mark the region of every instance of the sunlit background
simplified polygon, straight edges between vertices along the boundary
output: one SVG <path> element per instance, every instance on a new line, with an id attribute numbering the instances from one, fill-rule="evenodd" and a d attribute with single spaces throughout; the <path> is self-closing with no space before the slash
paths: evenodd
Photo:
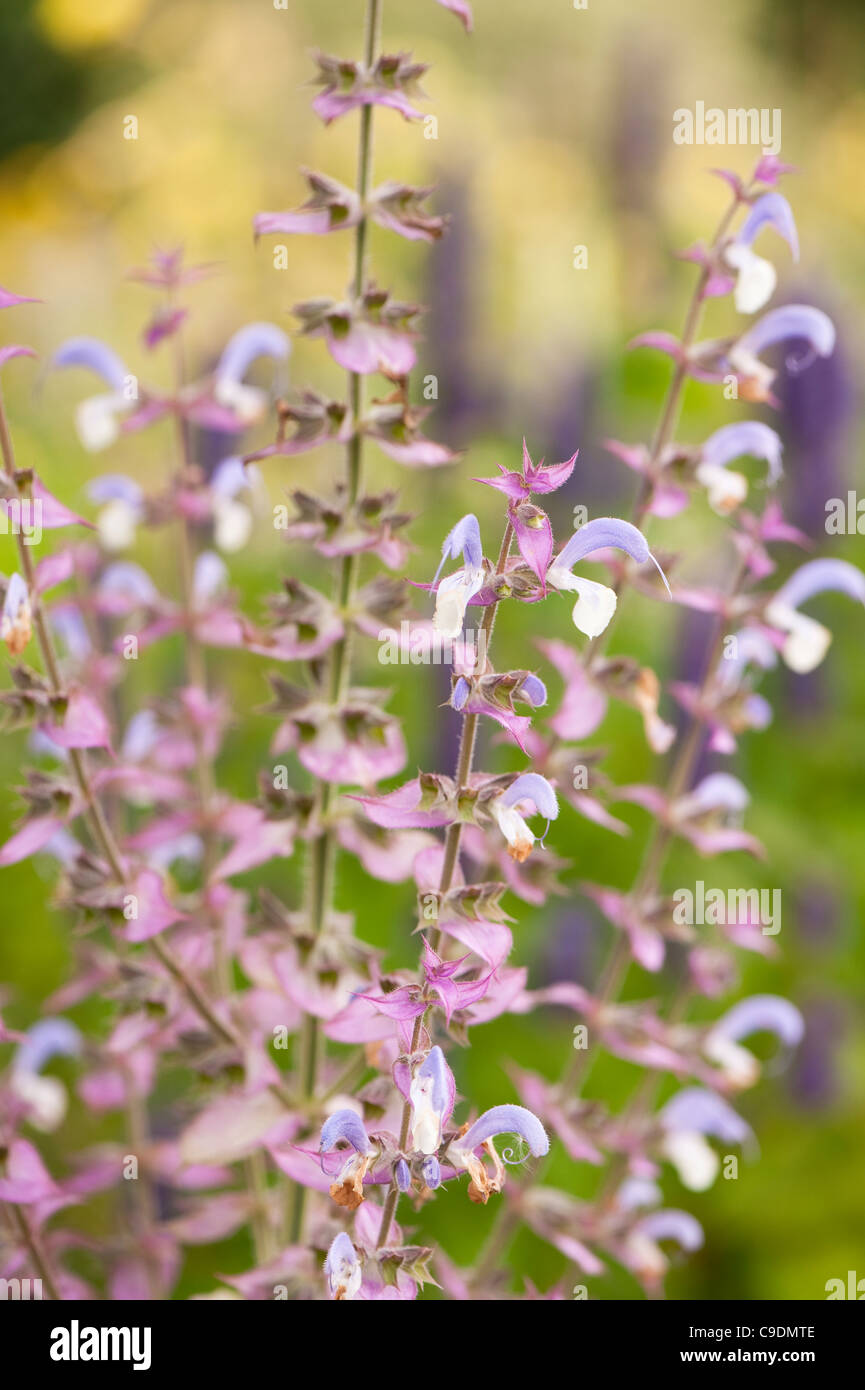
<path id="1" fill-rule="evenodd" d="M 834 357 L 781 384 L 787 514 L 825 552 L 865 566 L 865 538 L 824 535 L 825 504 L 860 480 L 862 328 L 865 290 L 865 12 L 857 0 L 730 0 L 716 7 L 683 0 L 590 0 L 586 11 L 565 0 L 476 0 L 473 37 L 432 0 L 385 0 L 385 43 L 432 64 L 424 83 L 438 138 L 388 112 L 376 114 L 376 177 L 437 184 L 436 209 L 453 214 L 451 234 L 432 251 L 373 228 L 370 247 L 377 280 L 429 308 L 416 382 L 433 372 L 441 392 L 428 432 L 469 453 L 448 475 L 407 474 L 370 449 L 373 484 L 398 487 L 415 520 L 412 577 L 429 579 L 444 532 L 471 507 L 493 551 L 500 527 L 493 494 L 469 482 L 499 461 L 517 465 L 521 438 L 550 460 L 581 450 L 577 474 L 553 513 L 564 535 L 574 502 L 611 514 L 630 509 L 633 477 L 601 447 L 607 436 L 635 442 L 651 434 L 669 374 L 665 359 L 623 349 L 644 328 L 678 330 L 696 272 L 674 253 L 714 232 L 727 192 L 710 167 L 750 171 L 755 150 L 673 144 L 673 110 L 695 106 L 781 108 L 784 157 L 800 169 L 785 185 L 800 227 L 800 264 L 778 242 L 779 298 L 817 303 L 836 319 L 840 341 Z M 326 130 L 310 110 L 313 48 L 359 56 L 363 0 L 193 0 L 22 0 L 0 8 L 0 284 L 45 301 L 4 315 L 2 332 L 48 356 L 69 334 L 105 336 L 142 379 L 167 386 L 168 357 L 141 345 L 149 294 L 125 277 L 153 248 L 184 244 L 191 260 L 218 262 L 218 274 L 190 291 L 189 355 L 204 371 L 240 324 L 266 317 L 288 328 L 295 301 L 344 291 L 350 242 L 342 236 L 292 239 L 287 269 L 275 269 L 271 241 L 253 244 L 252 215 L 304 201 L 300 164 L 353 183 L 356 127 L 350 118 Z M 804 1011 L 808 1033 L 795 1059 L 741 1101 L 761 1143 L 738 1177 L 696 1197 L 665 1173 L 667 1203 L 692 1209 L 706 1228 L 706 1247 L 671 1276 L 670 1295 L 694 1298 L 822 1298 L 827 1279 L 865 1272 L 863 1177 L 865 806 L 863 613 L 831 597 L 814 610 L 837 634 L 824 667 L 808 678 L 775 673 L 765 687 L 777 711 L 770 731 L 745 739 L 732 766 L 754 791 L 748 825 L 768 846 L 766 866 L 729 856 L 708 866 L 677 850 L 665 881 L 782 887 L 781 957 L 743 960 L 742 992 L 782 992 Z M 84 485 L 98 470 L 125 471 L 149 486 L 175 467 L 169 426 L 130 437 L 98 460 L 82 452 L 71 421 L 85 382 L 15 364 L 3 376 L 19 454 L 67 504 L 91 516 Z M 634 835 L 622 841 L 567 814 L 551 843 L 571 864 L 568 895 L 541 913 L 514 902 L 516 961 L 528 964 L 533 986 L 561 976 L 594 982 L 609 934 L 577 887 L 583 876 L 627 888 L 639 860 L 647 821 L 633 811 Z M 50 910 L 51 867 L 37 861 L 3 871 L 0 949 L 4 1017 L 25 1027 L 67 971 L 69 922 Z M 451 1056 L 461 1092 L 476 1109 L 514 1098 L 511 1063 L 556 1076 L 569 1056 L 571 1018 L 559 1014 L 506 1017 L 473 1032 L 471 1050 Z M 212 675 L 229 683 L 236 717 L 219 775 L 236 794 L 251 796 L 268 757 L 265 662 L 210 655 Z M 447 690 L 441 671 L 388 668 L 415 765 L 451 769 L 458 716 L 439 705 Z M 634 597 L 612 642 L 669 675 L 698 669 L 707 631 L 702 622 Z M 376 884 L 347 868 L 339 878 L 339 906 L 355 914 L 358 932 L 403 966 L 416 960 L 411 888 Z M 654 544 L 685 552 L 681 573 L 699 581 L 729 563 L 721 523 L 699 502 L 685 524 L 657 523 Z M 296 560 L 262 514 L 254 543 L 231 559 L 232 578 L 253 614 Z M 459 1262 L 473 1259 L 494 1215 L 444 1191 L 417 1219 L 420 1236 L 438 1238 Z M 569 636 L 567 607 L 508 610 L 497 628 L 498 664 L 532 665 L 538 632 Z M 598 737 L 618 782 L 658 777 L 634 712 L 614 709 Z M 249 1267 L 244 1237 L 188 1254 L 179 1296 L 211 1289 L 214 1273 Z M 327 487 L 338 458 L 326 450 L 264 467 L 272 503 L 294 486 Z M 146 653 L 126 683 L 126 705 L 181 679 L 181 652 L 170 643 Z M 715 387 L 690 387 L 678 438 L 696 444 L 731 415 Z M 290 380 L 339 395 L 344 381 L 318 342 L 295 341 Z M 564 1273 L 564 1259 L 530 1235 L 519 1236 L 508 1263 L 544 1288 Z M 113 1133 L 78 1107 L 46 1151 L 61 1169 L 64 1150 Z M 588 1092 L 622 1104 L 638 1078 L 629 1064 L 606 1060 L 593 1071 Z M 557 1153 L 549 1180 L 587 1196 L 598 1179 Z M 13 734 L 0 747 L 2 785 L 16 786 L 26 757 L 25 736 Z M 170 1077 L 153 1100 L 156 1132 L 176 1129 L 178 1082 Z M 251 877 L 293 900 L 298 868 L 279 861 Z M 590 1286 L 593 1297 L 638 1297 L 630 1277 L 615 1270 Z M 139 545 L 168 589 L 172 585 L 164 532 Z M 711 305 L 706 332 L 731 332 L 734 311 L 727 300 Z M 114 1219 L 108 1198 L 77 1218 L 97 1232 Z M 4 839 L 21 808 L 10 791 L 0 809 Z M 487 744 L 496 767 L 520 766 L 519 755 Z M 668 981 L 633 979 L 631 990 L 668 991 Z M 12 569 L 12 541 L 0 538 L 0 565 Z M 575 246 L 587 247 L 587 269 L 573 268 Z M 97 1005 L 74 1014 L 98 1028 Z"/>

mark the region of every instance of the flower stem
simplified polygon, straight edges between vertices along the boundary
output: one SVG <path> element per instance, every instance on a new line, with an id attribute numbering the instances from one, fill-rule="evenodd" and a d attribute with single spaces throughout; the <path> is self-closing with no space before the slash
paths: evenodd
<path id="1" fill-rule="evenodd" d="M 475 713 L 464 715 L 455 776 L 457 799 L 468 786 L 473 765 L 479 716 Z M 439 896 L 447 893 L 451 887 L 459 856 L 463 822 L 458 820 L 450 824 L 446 833 L 444 854 L 438 890 Z M 387 1239 L 399 1199 L 399 1191 L 394 1182 L 389 1190 L 385 1203 L 377 1244 L 380 1249 L 387 1243 Z M 475 649 L 488 653 L 498 607 L 498 600 L 486 606 L 480 626 L 480 639 Z M 513 542 L 514 530 L 512 523 L 508 519 L 502 540 L 496 567 L 496 575 L 504 572 Z M 410 1050 L 410 1056 L 416 1052 L 429 1015 L 429 1006 L 414 1022 Z M 402 1151 L 406 1148 L 411 1115 L 411 1104 L 407 1099 L 403 1107 L 398 1148 Z M 436 927 L 430 943 L 434 951 L 439 949 L 442 931 Z"/>
<path id="2" fill-rule="evenodd" d="M 336 840 L 329 819 L 334 797 L 334 784 L 321 782 L 317 786 L 315 814 L 320 832 L 311 844 L 307 880 L 306 915 L 312 936 L 318 937 L 325 926 L 333 904 Z M 358 555 L 354 553 L 342 557 L 336 585 L 336 599 L 345 621 L 344 634 L 332 649 L 327 686 L 330 702 L 338 707 L 350 686 L 353 636 L 350 612 L 357 584 Z M 357 189 L 361 205 L 361 215 L 354 232 L 351 290 L 355 300 L 363 294 L 367 256 L 368 218 L 365 205 L 371 183 L 373 163 L 373 107 L 367 103 L 361 108 L 357 157 Z M 347 375 L 348 403 L 354 429 L 346 447 L 345 505 L 349 511 L 358 503 L 363 483 L 363 439 L 359 426 L 363 405 L 363 376 L 350 371 Z M 317 1017 L 305 1013 L 300 1031 L 297 1068 L 301 1095 L 307 1103 L 315 1098 L 322 1041 Z M 364 31 L 364 63 L 368 69 L 374 65 L 380 45 L 383 0 L 366 0 Z M 289 1220 L 292 1241 L 301 1240 L 306 1194 L 299 1182 L 293 1187 Z"/>

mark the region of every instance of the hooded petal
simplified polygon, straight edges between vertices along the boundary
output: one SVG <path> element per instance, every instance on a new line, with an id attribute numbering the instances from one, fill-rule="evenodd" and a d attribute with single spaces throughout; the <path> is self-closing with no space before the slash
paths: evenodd
<path id="1" fill-rule="evenodd" d="M 352 1301 L 360 1291 L 362 1280 L 362 1269 L 356 1249 L 347 1233 L 341 1231 L 331 1243 L 324 1261 L 324 1271 L 331 1297 L 336 1301 Z"/>
<path id="2" fill-rule="evenodd" d="M 77 1056 L 81 1051 L 82 1037 L 78 1028 L 66 1018 L 46 1018 L 33 1025 L 27 1032 L 25 1039 L 16 1052 L 13 1064 L 15 1070 L 38 1073 L 53 1056 Z"/>
<path id="3" fill-rule="evenodd" d="M 321 1153 L 334 1151 L 340 1142 L 347 1142 L 358 1154 L 369 1155 L 374 1151 L 360 1116 L 353 1110 L 347 1108 L 336 1111 L 329 1116 L 322 1127 L 319 1148 Z"/>
<path id="4" fill-rule="evenodd" d="M 482 1114 L 458 1140 L 451 1142 L 451 1152 L 456 1147 L 460 1151 L 471 1152 L 489 1140 L 501 1134 L 515 1134 L 525 1141 L 532 1156 L 544 1156 L 549 1150 L 549 1138 L 541 1122 L 530 1110 L 516 1104 L 505 1104 L 493 1107 Z M 505 1161 L 516 1161 L 508 1155 L 512 1152 L 505 1151 Z"/>
<path id="5" fill-rule="evenodd" d="M 107 344 L 93 337 L 81 336 L 67 340 L 55 353 L 51 365 L 56 368 L 79 367 L 90 370 L 103 378 L 114 391 L 121 391 L 129 374 L 125 365 L 116 353 Z"/>
<path id="6" fill-rule="evenodd" d="M 455 1084 L 453 1075 L 439 1046 L 434 1046 L 415 1072 L 410 1087 L 410 1098 L 412 1110 L 412 1142 L 415 1149 L 426 1155 L 436 1154 L 441 1144 L 443 1127 L 453 1110 L 455 1095 Z"/>
<path id="7" fill-rule="evenodd" d="M 802 305 L 786 305 L 770 311 L 749 327 L 738 341 L 736 350 L 756 357 L 767 348 L 777 343 L 793 339 L 805 339 L 810 345 L 814 352 L 821 356 L 829 356 L 834 348 L 836 335 L 833 321 L 822 311 L 812 306 Z"/>
<path id="8" fill-rule="evenodd" d="M 769 466 L 768 476 L 770 484 L 774 484 L 782 476 L 782 443 L 777 433 L 767 425 L 756 421 L 742 421 L 725 426 L 714 432 L 704 444 L 700 452 L 702 460 L 711 465 L 725 467 L 731 461 L 744 455 L 748 455 L 765 460 Z"/>
<path id="9" fill-rule="evenodd" d="M 799 249 L 797 231 L 791 207 L 786 198 L 780 193 L 774 191 L 763 194 L 753 204 L 736 238 L 736 242 L 749 247 L 763 228 L 771 225 L 787 243 L 795 260 L 799 259 Z"/>

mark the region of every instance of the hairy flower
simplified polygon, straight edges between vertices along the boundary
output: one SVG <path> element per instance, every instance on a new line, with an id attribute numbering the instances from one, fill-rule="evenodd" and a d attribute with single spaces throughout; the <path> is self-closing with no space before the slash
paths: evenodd
<path id="1" fill-rule="evenodd" d="M 337 1204 L 354 1211 L 364 1200 L 363 1180 L 377 1152 L 375 1147 L 371 1142 L 360 1117 L 354 1110 L 343 1108 L 328 1116 L 321 1130 L 319 1151 L 322 1156 L 337 1151 L 338 1146 L 347 1144 L 352 1151 L 341 1167 L 335 1180 L 330 1187 L 330 1195 Z"/>
<path id="2" fill-rule="evenodd" d="M 458 1168 L 465 1169 L 470 1175 L 469 1194 L 471 1201 L 485 1204 L 491 1193 L 500 1191 L 504 1180 L 504 1168 L 492 1140 L 500 1134 L 513 1134 L 523 1140 L 532 1156 L 543 1156 L 549 1151 L 549 1140 L 541 1121 L 529 1110 L 516 1104 L 503 1104 L 486 1111 L 461 1135 L 450 1141 L 446 1154 L 446 1160 Z M 480 1147 L 493 1162 L 493 1173 L 489 1172 L 476 1152 Z M 505 1162 L 519 1162 L 511 1150 L 504 1150 Z"/>

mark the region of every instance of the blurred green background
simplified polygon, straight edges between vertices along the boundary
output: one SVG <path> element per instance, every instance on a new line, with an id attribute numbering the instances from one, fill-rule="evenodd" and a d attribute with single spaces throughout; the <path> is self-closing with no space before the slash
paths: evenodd
<path id="1" fill-rule="evenodd" d="M 673 254 L 714 229 L 727 196 L 711 165 L 750 171 L 754 150 L 673 145 L 673 110 L 695 104 L 782 109 L 783 156 L 800 169 L 786 184 L 804 248 L 798 267 L 778 243 L 779 298 L 814 301 L 836 318 L 840 342 L 834 358 L 782 383 L 786 510 L 824 552 L 865 565 L 865 540 L 824 535 L 825 501 L 858 486 L 862 430 L 860 375 L 865 290 L 865 11 L 857 1 L 737 0 L 718 6 L 679 0 L 594 0 L 581 12 L 567 0 L 476 0 L 474 37 L 431 0 L 385 0 L 385 43 L 433 64 L 424 85 L 439 124 L 437 140 L 386 112 L 376 116 L 376 176 L 439 184 L 435 210 L 453 213 L 452 233 L 433 251 L 372 229 L 372 257 L 378 281 L 430 306 L 417 376 L 437 374 L 441 395 L 428 432 L 470 452 L 450 474 L 408 474 L 370 449 L 371 483 L 398 487 L 415 520 L 412 577 L 430 578 L 443 534 L 466 509 L 477 511 L 491 552 L 501 529 L 495 495 L 470 483 L 500 461 L 516 467 L 523 433 L 534 455 L 561 458 L 580 448 L 579 470 L 553 511 L 563 535 L 577 501 L 594 513 L 629 510 L 633 479 L 602 449 L 603 438 L 647 439 L 656 419 L 670 367 L 650 353 L 624 354 L 626 340 L 648 327 L 678 330 L 695 272 Z M 31 342 L 45 357 L 70 333 L 103 335 L 150 381 L 168 365 L 139 346 L 148 295 L 123 277 L 157 245 L 184 243 L 192 261 L 220 261 L 219 277 L 190 292 L 189 354 L 205 370 L 235 327 L 258 317 L 289 325 L 288 309 L 298 298 L 342 293 L 349 269 L 347 238 L 293 238 L 288 269 L 275 270 L 271 244 L 252 245 L 251 216 L 303 201 L 302 163 L 353 183 L 355 122 L 324 129 L 310 110 L 311 48 L 359 55 L 363 0 L 292 0 L 284 12 L 265 0 L 26 0 L 0 8 L 0 284 L 46 301 L 4 315 L 3 338 Z M 865 809 L 863 614 L 831 597 L 813 610 L 837 635 L 823 668 L 806 679 L 776 672 L 764 686 L 777 711 L 769 732 L 746 739 L 730 765 L 754 792 L 747 824 L 768 846 L 766 866 L 729 857 L 706 866 L 683 848 L 671 859 L 666 882 L 781 886 L 785 911 L 777 961 L 743 960 L 742 992 L 783 992 L 804 1011 L 808 1035 L 792 1065 L 745 1095 L 740 1108 L 759 1133 L 760 1155 L 705 1195 L 688 1194 L 665 1172 L 667 1203 L 692 1209 L 706 1228 L 706 1248 L 670 1276 L 671 1297 L 819 1299 L 827 1279 L 865 1272 L 863 1177 Z M 550 842 L 571 863 L 572 895 L 539 912 L 515 903 L 515 962 L 529 964 L 532 986 L 558 975 L 593 982 L 609 933 L 575 886 L 582 876 L 627 888 L 639 862 L 647 821 L 628 812 L 635 833 L 622 841 L 567 812 Z M 3 376 L 21 463 L 33 463 L 66 503 L 88 512 L 84 484 L 98 471 L 129 471 L 150 485 L 173 468 L 169 427 L 130 438 L 97 460 L 82 453 L 70 423 L 81 380 L 47 379 L 36 391 L 30 366 L 15 363 Z M 50 910 L 50 870 L 40 861 L 4 871 L 0 963 L 8 1022 L 25 1026 L 68 970 L 68 922 Z M 460 1091 L 476 1109 L 516 1097 L 506 1071 L 511 1062 L 556 1077 L 568 1057 L 572 1019 L 559 1014 L 506 1017 L 473 1033 L 472 1049 L 452 1056 Z M 219 773 L 226 787 L 249 797 L 268 758 L 265 662 L 211 655 L 211 672 L 229 683 L 236 717 Z M 624 609 L 611 649 L 636 654 L 668 677 L 697 670 L 706 629 L 679 611 L 633 598 Z M 458 716 L 435 706 L 447 693 L 441 671 L 388 668 L 415 766 L 450 768 Z M 375 884 L 343 863 L 338 906 L 355 914 L 358 932 L 403 966 L 416 959 L 411 888 Z M 699 501 L 684 524 L 658 523 L 654 544 L 684 551 L 682 574 L 698 582 L 729 562 L 721 524 Z M 494 1215 L 445 1192 L 424 1210 L 417 1227 L 466 1264 L 474 1257 Z M 263 517 L 254 543 L 230 562 L 250 613 L 295 561 Z M 564 605 L 508 611 L 496 632 L 497 664 L 531 665 L 535 635 L 572 636 Z M 599 736 L 612 777 L 623 782 L 659 776 L 633 711 L 613 709 Z M 293 486 L 327 487 L 339 455 L 322 452 L 265 466 L 272 502 Z M 129 675 L 128 707 L 181 679 L 181 652 L 168 644 L 145 654 Z M 187 1256 L 180 1296 L 211 1289 L 213 1272 L 249 1266 L 245 1238 Z M 678 438 L 696 443 L 731 416 L 714 388 L 690 387 Z M 299 340 L 291 362 L 292 382 L 339 394 L 343 379 L 318 343 Z M 507 1263 L 544 1287 L 565 1272 L 562 1257 L 525 1233 Z M 588 1092 L 622 1104 L 638 1078 L 632 1066 L 605 1059 L 593 1072 Z M 79 1112 L 44 1147 L 58 1169 L 65 1150 L 113 1132 Z M 15 733 L 0 745 L 0 780 L 10 789 L 21 779 L 26 739 Z M 557 1154 L 550 1181 L 588 1195 L 597 1176 Z M 294 898 L 298 866 L 279 862 L 249 878 Z M 144 539 L 138 553 L 168 588 L 164 533 Z M 589 1285 L 592 1296 L 639 1296 L 629 1276 L 615 1271 Z M 734 312 L 727 301 L 710 305 L 706 333 L 732 332 Z M 154 1101 L 170 1128 L 179 1085 L 169 1076 Z M 3 839 L 21 809 L 11 790 L 0 807 Z M 631 982 L 632 990 L 666 992 L 666 978 Z M 499 769 L 521 761 L 500 745 L 491 752 Z M 108 1201 L 89 1207 L 89 1223 L 110 1220 Z M 123 140 L 125 116 L 138 117 L 139 140 Z M 588 269 L 573 269 L 574 246 L 588 247 Z M 13 568 L 11 541 L 0 537 L 0 565 Z M 798 557 L 781 547 L 781 572 Z"/>

